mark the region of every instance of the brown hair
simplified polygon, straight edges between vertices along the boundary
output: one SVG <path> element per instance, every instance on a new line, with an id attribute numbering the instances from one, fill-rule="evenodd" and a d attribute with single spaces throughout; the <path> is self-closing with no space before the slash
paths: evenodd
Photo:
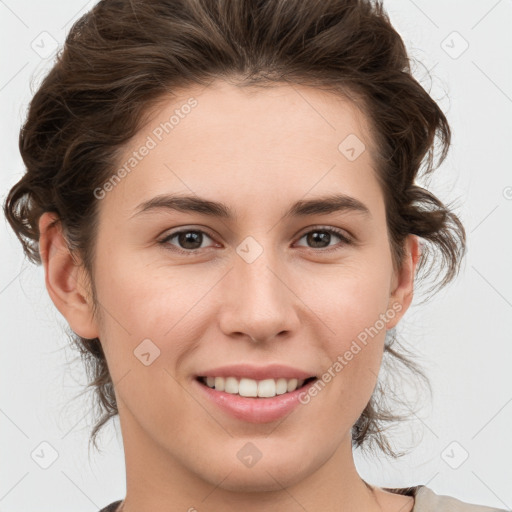
<path id="1" fill-rule="evenodd" d="M 267 87 L 277 83 L 300 84 L 331 91 L 352 99 L 367 116 L 377 149 L 378 177 L 385 197 L 387 223 L 394 264 L 400 266 L 403 256 L 403 242 L 408 234 L 416 234 L 425 241 L 416 279 L 431 277 L 436 264 L 439 289 L 456 277 L 465 248 L 465 231 L 458 217 L 435 196 L 415 183 L 418 176 L 428 177 L 444 159 L 450 144 L 450 129 L 446 118 L 437 104 L 412 75 L 405 46 L 378 0 L 137 0 L 103 0 L 74 24 L 54 65 L 34 95 L 18 141 L 27 172 L 9 192 L 3 209 L 31 261 L 40 263 L 38 221 L 43 212 L 57 212 L 71 250 L 77 253 L 91 277 L 99 202 L 92 192 L 111 176 L 119 150 L 137 132 L 151 108 L 177 89 L 197 84 L 206 86 L 218 77 L 241 86 Z M 100 417 L 90 435 L 96 447 L 96 435 L 106 422 L 118 413 L 113 385 L 99 339 L 84 339 L 73 333 L 72 338 L 84 361 Z M 374 442 L 385 452 L 397 458 L 384 435 L 385 426 L 403 418 L 385 402 L 392 397 L 379 380 L 371 399 L 351 431 L 354 447 L 366 447 Z M 383 363 L 397 362 L 429 382 L 404 348 L 392 348 L 397 339 L 394 330 L 388 332 Z M 436 141 L 442 146 L 437 166 L 434 162 Z"/>

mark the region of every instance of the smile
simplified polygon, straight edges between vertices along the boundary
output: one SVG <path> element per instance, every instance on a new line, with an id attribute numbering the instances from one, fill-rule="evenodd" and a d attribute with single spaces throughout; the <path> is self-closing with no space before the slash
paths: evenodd
<path id="1" fill-rule="evenodd" d="M 318 379 L 314 377 L 299 380 L 294 378 L 290 379 L 281 378 L 275 379 L 254 380 L 249 378 L 223 377 L 213 377 L 198 377 L 192 381 L 199 395 L 209 403 L 213 403 L 222 413 L 241 421 L 253 423 L 267 423 L 276 421 L 288 415 L 301 404 L 299 399 L 302 393 L 307 393 L 309 387 L 313 385 Z M 310 410 L 308 406 L 303 406 L 305 410 Z"/>
<path id="2" fill-rule="evenodd" d="M 314 376 L 304 380 L 295 378 L 289 379 L 282 378 L 274 379 L 255 380 L 249 378 L 225 377 L 215 377 L 210 376 L 198 378 L 200 382 L 217 391 L 221 391 L 231 394 L 249 398 L 270 398 L 292 392 L 301 388 L 306 383 L 316 378 Z"/>

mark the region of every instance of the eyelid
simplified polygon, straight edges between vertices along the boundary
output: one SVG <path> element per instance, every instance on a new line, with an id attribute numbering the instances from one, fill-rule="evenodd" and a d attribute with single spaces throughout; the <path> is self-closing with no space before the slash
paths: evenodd
<path id="1" fill-rule="evenodd" d="M 299 235 L 299 239 L 310 232 L 315 231 L 325 231 L 334 233 L 340 237 L 345 239 L 348 241 L 354 241 L 354 237 L 347 231 L 341 228 L 335 226 L 327 225 L 312 225 L 314 226 L 309 226 Z"/>
<path id="2" fill-rule="evenodd" d="M 214 240 L 215 236 L 204 226 L 187 225 L 183 226 L 165 230 L 164 232 L 157 237 L 158 241 L 161 241 L 178 234 L 184 232 L 195 231 L 199 232 L 204 233 Z"/>

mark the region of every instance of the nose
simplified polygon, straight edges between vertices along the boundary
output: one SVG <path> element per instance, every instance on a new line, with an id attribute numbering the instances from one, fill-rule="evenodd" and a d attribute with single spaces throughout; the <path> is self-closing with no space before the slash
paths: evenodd
<path id="1" fill-rule="evenodd" d="M 277 257 L 269 250 L 264 250 L 255 261 L 250 262 L 236 255 L 234 259 L 234 266 L 223 280 L 220 290 L 221 295 L 219 313 L 219 323 L 222 331 L 227 337 L 245 339 L 257 343 L 275 341 L 278 336 L 282 338 L 287 337 L 297 330 L 299 323 L 298 309 L 300 301 L 294 292 L 290 279 L 291 272 L 287 271 L 283 261 L 279 262 Z"/>

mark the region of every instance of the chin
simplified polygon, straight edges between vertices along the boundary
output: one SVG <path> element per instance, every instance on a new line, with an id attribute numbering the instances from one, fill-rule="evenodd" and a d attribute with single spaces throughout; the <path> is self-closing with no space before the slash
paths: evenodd
<path id="1" fill-rule="evenodd" d="M 257 493 L 277 491 L 282 491 L 283 487 L 289 487 L 301 481 L 305 475 L 298 474 L 295 468 L 290 467 L 288 471 L 269 465 L 268 468 L 263 466 L 258 470 L 254 468 L 248 469 L 234 468 L 232 471 L 218 487 L 228 491 L 244 493 Z"/>
<path id="2" fill-rule="evenodd" d="M 256 493 L 278 491 L 298 483 L 307 477 L 308 473 L 313 472 L 315 467 L 303 467 L 304 458 L 298 453 L 297 448 L 291 447 L 286 450 L 283 446 L 283 450 L 275 450 L 266 457 L 264 453 L 259 460 L 252 465 L 246 465 L 237 458 L 238 448 L 233 458 L 226 460 L 225 453 L 219 456 L 218 463 L 212 463 L 206 470 L 209 474 L 205 479 L 211 482 L 218 487 L 228 491 L 248 493 L 252 492 Z M 211 469 L 215 469 L 212 475 Z"/>

